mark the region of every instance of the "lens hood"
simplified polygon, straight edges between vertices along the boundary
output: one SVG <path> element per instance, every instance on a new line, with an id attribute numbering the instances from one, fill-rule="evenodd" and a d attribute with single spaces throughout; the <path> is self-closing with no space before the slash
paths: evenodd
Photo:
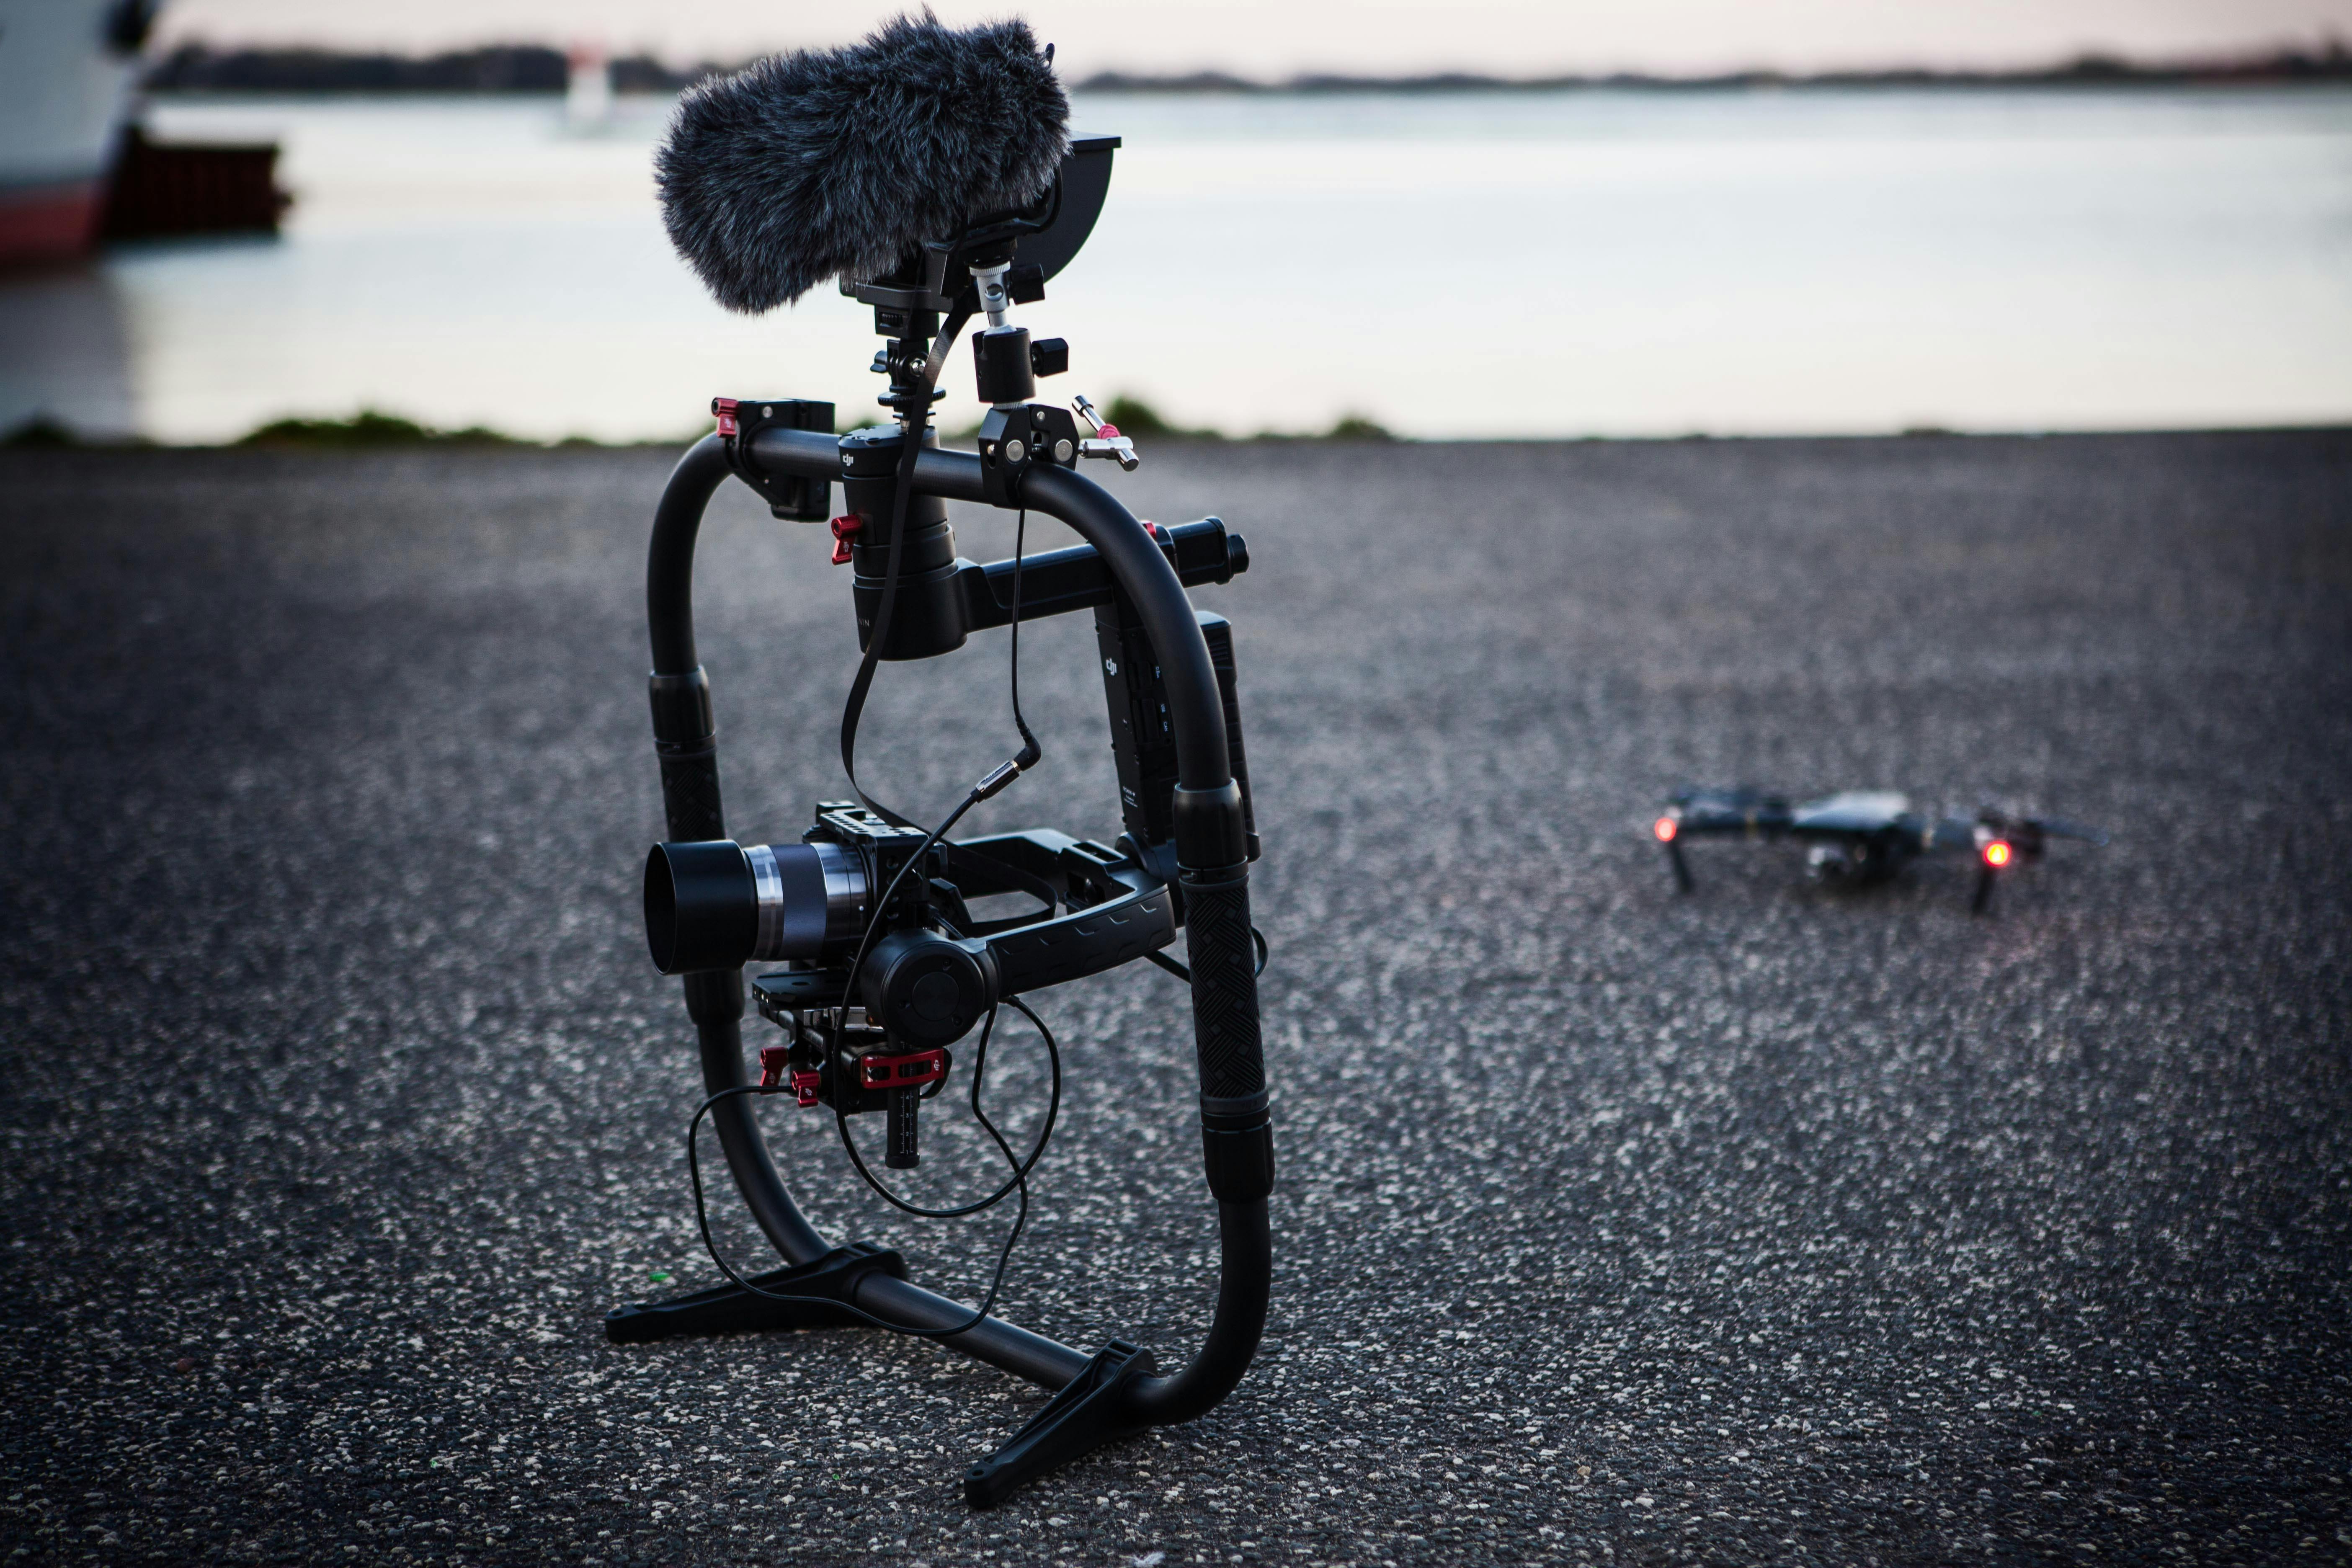
<path id="1" fill-rule="evenodd" d="M 867 886 L 864 868 L 856 853 L 831 843 L 741 847 L 730 840 L 657 843 L 649 854 L 644 875 L 644 906 L 647 940 L 655 965 L 664 974 L 740 967 L 748 962 L 816 958 L 828 942 L 853 941 L 860 930 Z"/>

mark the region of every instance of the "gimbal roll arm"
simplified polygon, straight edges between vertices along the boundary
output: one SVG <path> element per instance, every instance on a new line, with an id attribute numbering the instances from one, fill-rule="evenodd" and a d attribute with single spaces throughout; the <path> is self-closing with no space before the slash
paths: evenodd
<path id="1" fill-rule="evenodd" d="M 657 506 L 648 558 L 647 606 L 654 669 L 649 687 L 667 825 L 672 839 L 709 840 L 726 837 L 716 760 L 716 734 L 708 680 L 696 655 L 691 601 L 694 552 L 702 516 L 710 497 L 731 472 L 725 440 L 712 434 L 694 444 L 675 468 Z M 793 1203 L 757 1127 L 749 1096 L 736 1096 L 714 1105 L 711 1115 L 730 1170 L 755 1220 L 782 1255 L 795 1264 L 824 1256 L 828 1246 Z M 739 1025 L 745 1007 L 740 969 L 695 973 L 682 977 L 688 1010 L 697 1028 L 706 1085 L 711 1093 L 747 1084 Z"/>
<path id="2" fill-rule="evenodd" d="M 1066 521 L 1093 546 L 1141 620 L 1163 672 L 1179 773 L 1173 820 L 1193 994 L 1206 1172 L 1219 1211 L 1222 1266 L 1216 1313 L 1201 1353 L 1174 1376 L 1121 1375 L 1103 1419 L 1129 1428 L 1188 1420 L 1214 1406 L 1244 1373 L 1263 1331 L 1272 1270 L 1266 1202 L 1272 1183 L 1271 1140 L 1256 1003 L 1241 793 L 1230 772 L 1221 694 L 1199 625 L 1174 570 L 1140 523 L 1101 488 L 1070 471 L 1040 462 L 1023 478 L 1020 502 Z M 667 824 L 673 840 L 724 838 L 709 685 L 696 658 L 690 614 L 693 552 L 703 508 L 733 463 L 747 460 L 767 473 L 830 480 L 841 471 L 841 449 L 829 435 L 767 426 L 731 456 L 720 437 L 704 437 L 677 465 L 657 510 L 648 563 L 648 615 L 655 667 L 651 690 Z M 806 1264 L 828 1255 L 827 1243 L 799 1214 L 761 1139 L 746 1096 L 712 1108 L 728 1162 L 759 1225 L 790 1263 Z M 739 1026 L 744 999 L 740 969 L 686 974 L 686 997 L 699 1035 L 706 1085 L 713 1092 L 746 1083 Z M 993 1319 L 943 1342 L 1049 1387 L 1071 1390 L 1105 1361 Z M 965 1321 L 970 1310 L 877 1268 L 857 1277 L 853 1301 L 864 1310 L 918 1330 Z M 981 460 L 971 454 L 924 449 L 918 456 L 913 489 L 947 500 L 984 500 Z"/>

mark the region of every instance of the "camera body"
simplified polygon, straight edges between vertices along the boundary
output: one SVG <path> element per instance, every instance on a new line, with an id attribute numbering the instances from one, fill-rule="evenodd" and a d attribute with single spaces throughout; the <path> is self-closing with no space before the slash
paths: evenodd
<path id="1" fill-rule="evenodd" d="M 924 851 L 926 835 L 919 828 L 896 825 L 855 802 L 828 802 L 818 805 L 816 824 L 803 838 L 811 846 L 831 845 L 856 858 L 873 898 L 891 889 L 874 923 L 876 935 L 855 973 L 866 1034 L 880 1033 L 879 1041 L 859 1040 L 856 1054 L 901 1054 L 945 1047 L 967 1035 L 997 998 L 997 965 L 985 943 L 958 940 L 936 928 L 945 921 L 960 931 L 970 923 L 956 887 L 946 879 L 948 849 L 938 844 Z M 856 958 L 856 938 L 832 952 L 801 962 L 818 973 Z M 861 1091 L 877 1087 L 866 1074 L 856 1086 Z M 909 868 L 908 862 L 919 852 L 928 863 Z M 871 1109 L 861 1101 L 850 1109 Z"/>
<path id="2" fill-rule="evenodd" d="M 926 845 L 922 829 L 895 824 L 855 802 L 820 802 L 815 823 L 798 846 L 740 845 L 729 840 L 656 844 L 646 863 L 645 897 L 649 937 L 656 963 L 670 973 L 737 967 L 748 962 L 782 961 L 782 980 L 802 980 L 809 1006 L 855 1005 L 888 1048 L 934 1049 L 963 1037 L 997 997 L 997 962 L 985 942 L 954 938 L 934 928 L 943 917 L 961 930 L 969 921 L 955 885 L 945 879 L 947 847 Z M 845 979 L 855 962 L 857 995 L 844 994 Z M 874 937 L 858 961 L 870 927 Z M 927 864 L 909 866 L 919 853 Z"/>
<path id="3" fill-rule="evenodd" d="M 998 999 L 999 963 L 986 941 L 948 934 L 971 924 L 960 891 L 943 875 L 950 851 L 919 828 L 897 824 L 854 802 L 823 802 L 801 845 L 738 845 L 730 839 L 657 844 L 645 868 L 647 924 L 656 961 L 675 972 L 730 968 L 755 960 L 782 960 L 786 967 L 759 978 L 761 1011 L 785 1029 L 786 1043 L 761 1053 L 767 1078 L 776 1083 L 786 1068 L 803 1106 L 827 1105 L 845 1115 L 886 1110 L 889 1121 L 887 1164 L 908 1169 L 919 1163 L 915 1106 L 948 1077 L 947 1047 L 965 1037 Z"/>

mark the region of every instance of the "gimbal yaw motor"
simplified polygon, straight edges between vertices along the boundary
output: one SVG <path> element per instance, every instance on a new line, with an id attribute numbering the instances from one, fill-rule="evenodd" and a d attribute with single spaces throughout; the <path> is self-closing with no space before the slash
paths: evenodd
<path id="1" fill-rule="evenodd" d="M 1049 59 L 1017 22 L 953 33 L 929 19 L 900 20 L 853 49 L 775 59 L 689 94 L 659 164 L 671 235 L 727 304 L 765 310 L 831 274 L 874 314 L 892 421 L 835 437 L 830 403 L 719 398 L 717 430 L 686 453 L 657 507 L 648 563 L 652 710 L 668 835 L 646 861 L 644 914 L 655 964 L 682 981 L 699 1042 L 708 1114 L 740 1194 L 785 1266 L 689 1296 L 614 1310 L 607 1334 L 625 1343 L 695 1332 L 867 1324 L 930 1337 L 1056 1391 L 1038 1416 L 963 1478 L 967 1499 L 989 1507 L 1026 1479 L 1124 1434 L 1202 1415 L 1241 1381 L 1264 1331 L 1271 1269 L 1272 1142 L 1246 883 L 1258 849 L 1244 760 L 1230 626 L 1191 605 L 1186 586 L 1227 582 L 1249 565 L 1244 545 L 1214 517 L 1169 529 L 1141 522 L 1076 468 L 1091 458 L 1135 467 L 1133 444 L 1092 414 L 1034 401 L 1035 379 L 1066 368 L 1066 344 L 1032 340 L 1008 318 L 1076 254 L 1106 196 L 1115 138 L 1067 138 Z M 1117 1339 L 1091 1355 L 994 1317 L 995 1285 L 976 1310 L 913 1285 L 898 1253 L 821 1237 L 794 1205 L 758 1131 L 754 1102 L 777 1095 L 833 1112 L 845 1153 L 876 1191 L 910 1214 L 969 1214 L 1026 1188 L 1058 1107 L 1059 1052 L 1024 996 L 1139 960 L 1151 960 L 1189 980 L 1200 1080 L 1203 1170 L 1219 1215 L 1221 1271 L 1206 1342 L 1181 1371 L 1160 1374 L 1150 1351 Z M 690 591 L 698 524 L 710 496 L 730 475 L 753 487 L 780 519 L 832 522 L 835 562 L 849 565 L 861 658 L 844 713 L 841 756 L 856 798 L 822 802 L 798 842 L 738 843 L 721 810 L 712 689 L 694 647 Z M 856 779 L 855 731 L 877 662 L 936 658 L 994 626 L 1011 628 L 1017 755 L 988 771 L 945 819 L 928 829 L 873 799 Z M 1121 832 L 1113 844 L 1044 829 L 955 840 L 955 823 L 1041 758 L 1019 709 L 1017 635 L 1024 619 L 1091 609 L 1119 783 Z M 958 1076 L 1013 1175 L 990 1196 L 952 1210 L 921 1210 L 889 1192 L 860 1158 L 849 1120 L 884 1115 L 887 1169 L 920 1161 L 919 1107 Z M 1035 1025 L 1052 1063 L 1053 1097 L 1034 1149 L 1016 1156 L 982 1108 L 984 1061 L 1002 1007 Z M 1077 531 L 1080 546 L 980 565 L 958 556 L 946 501 L 1053 515 Z M 929 421 L 940 373 L 976 316 L 969 353 L 986 413 L 974 453 L 940 449 Z M 748 964 L 759 1014 L 782 1030 L 751 1077 L 740 1039 Z M 974 910 L 1003 894 L 1028 900 L 1021 912 L 981 919 Z M 1186 963 L 1165 953 L 1182 931 Z"/>

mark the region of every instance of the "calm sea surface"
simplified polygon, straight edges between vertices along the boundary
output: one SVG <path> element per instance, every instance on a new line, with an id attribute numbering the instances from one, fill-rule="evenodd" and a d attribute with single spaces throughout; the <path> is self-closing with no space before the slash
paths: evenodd
<path id="1" fill-rule="evenodd" d="M 2007 429 L 2241 425 L 2352 419 L 2352 90 L 1642 92 L 1283 98 L 1098 96 L 1079 100 L 1076 126 L 1123 134 L 1108 207 L 1087 248 L 1024 322 L 1073 342 L 1073 372 L 1052 391 L 1143 395 L 1178 420 L 1236 431 L 1314 429 L 1357 412 L 1412 436 L 1866 432 L 1925 426 Z M 712 394 L 817 396 L 871 409 L 867 313 L 829 293 L 756 321 L 709 305 L 662 236 L 648 170 L 667 103 L 624 101 L 611 123 L 582 132 L 551 100 L 167 101 L 153 115 L 166 136 L 278 139 L 297 204 L 282 240 L 128 247 L 85 269 L 0 280 L 0 425 L 44 408 L 85 429 L 215 440 L 275 416 L 384 408 L 440 425 L 483 423 L 537 437 L 667 437 L 699 428 Z M 949 423 L 976 416 L 960 370 Z"/>

